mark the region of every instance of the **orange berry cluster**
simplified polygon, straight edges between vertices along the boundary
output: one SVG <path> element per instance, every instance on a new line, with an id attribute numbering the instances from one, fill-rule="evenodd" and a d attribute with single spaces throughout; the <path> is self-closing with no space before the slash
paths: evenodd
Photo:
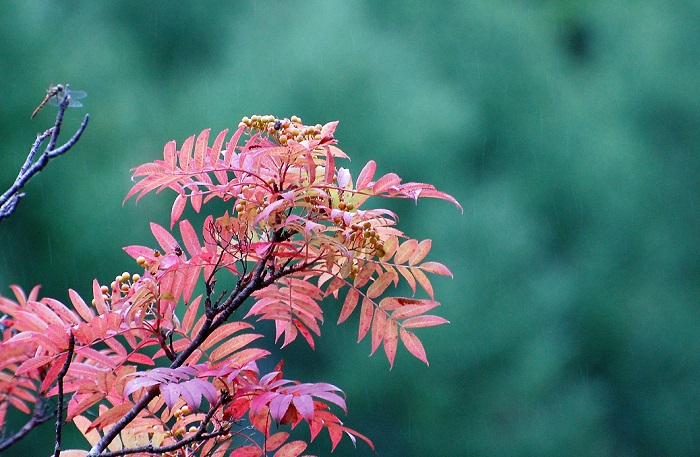
<path id="1" fill-rule="evenodd" d="M 243 117 L 239 127 L 245 126 L 255 130 L 266 132 L 278 140 L 282 144 L 286 144 L 290 139 L 299 142 L 310 139 L 321 140 L 322 138 L 321 133 L 322 125 L 318 124 L 311 126 L 302 125 L 302 119 L 294 115 L 289 118 L 279 119 L 272 115 L 254 115 L 250 117 Z"/>
<path id="2" fill-rule="evenodd" d="M 368 220 L 361 224 L 351 224 L 350 229 L 354 231 L 354 236 L 358 239 L 362 240 L 364 246 L 369 245 L 373 253 L 378 257 L 382 257 L 385 255 L 384 246 L 384 242 L 381 240 L 379 235 Z"/>

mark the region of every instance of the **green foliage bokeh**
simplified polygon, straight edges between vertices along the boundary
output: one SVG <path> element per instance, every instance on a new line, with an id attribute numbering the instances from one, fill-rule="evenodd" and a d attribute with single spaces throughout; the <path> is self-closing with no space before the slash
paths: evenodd
<path id="1" fill-rule="evenodd" d="M 50 127 L 55 110 L 49 107 L 31 122 L 29 116 L 51 81 L 89 92 L 84 109 L 68 110 L 64 132 L 69 135 L 87 111 L 93 119 L 80 143 L 31 182 L 15 216 L 0 224 L 0 294 L 10 294 L 8 286 L 43 284 L 43 293 L 65 301 L 69 286 L 89 295 L 92 277 L 104 282 L 125 270 L 138 269 L 120 247 L 131 244 L 154 244 L 147 222 L 169 223 L 168 199 L 150 195 L 137 204 L 121 202 L 130 186 L 130 168 L 158 157 L 166 140 L 181 140 L 210 126 L 214 131 L 235 127 L 242 116 L 254 114 L 298 115 L 311 124 L 339 119 L 339 144 L 354 160 L 348 165 L 356 175 L 368 159 L 378 160 L 379 172 L 395 171 L 406 180 L 429 182 L 457 197 L 465 208 L 464 216 L 441 200 L 396 205 L 404 230 L 415 238 L 433 238 L 432 259 L 448 264 L 456 278 L 435 280 L 439 310 L 452 324 L 420 332 L 432 366 L 426 367 L 401 350 L 392 372 L 381 354 L 368 359 L 369 343 L 356 344 L 356 325 L 334 326 L 337 313 L 330 309 L 316 353 L 299 342 L 282 351 L 292 378 L 335 383 L 348 393 L 348 425 L 372 438 L 383 457 L 414 455 L 688 456 L 700 454 L 700 254 L 698 246 L 700 172 L 700 3 L 691 0 L 597 1 L 347 2 L 338 0 L 299 2 L 60 2 L 36 1 L 0 2 L 1 157 L 0 186 L 9 187 L 37 132 Z M 50 424 L 5 455 L 49 455 L 53 449 Z M 371 455 L 344 442 L 335 455 Z M 314 452 L 327 455 L 328 440 L 323 438 Z M 71 434 L 70 445 L 82 443 Z"/>

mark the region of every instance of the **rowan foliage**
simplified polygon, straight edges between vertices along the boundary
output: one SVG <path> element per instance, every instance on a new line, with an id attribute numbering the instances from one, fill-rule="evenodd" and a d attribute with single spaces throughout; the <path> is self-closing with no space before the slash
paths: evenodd
<path id="1" fill-rule="evenodd" d="M 310 428 L 309 442 L 325 428 L 335 449 L 344 434 L 354 442 L 358 437 L 374 449 L 369 439 L 344 425 L 333 409 L 347 410 L 341 389 L 326 383 L 304 383 L 284 378 L 282 362 L 270 373 L 261 373 L 257 362 L 271 353 L 250 345 L 264 336 L 255 331 L 257 321 L 270 320 L 275 324 L 275 339 L 284 347 L 300 337 L 313 348 L 324 320 L 324 307 L 340 306 L 340 324 L 359 309 L 358 342 L 370 334 L 372 354 L 382 346 L 391 367 L 400 342 L 413 355 L 427 364 L 426 352 L 414 329 L 447 323 L 446 319 L 428 313 L 438 305 L 427 274 L 452 275 L 445 265 L 426 260 L 432 242 L 408 238 L 396 227 L 397 217 L 391 210 L 364 207 L 370 197 L 444 199 L 460 207 L 455 199 L 428 184 L 407 182 L 392 173 L 376 176 L 376 163 L 369 161 L 354 180 L 348 169 L 336 166 L 336 160 L 348 158 L 333 138 L 337 122 L 306 127 L 298 117 L 253 116 L 244 118 L 229 140 L 227 129 L 218 134 L 210 147 L 210 130 L 186 139 L 179 149 L 174 141 L 165 144 L 163 158 L 134 168 L 137 181 L 124 200 L 169 188 L 175 192 L 169 229 L 150 223 L 158 247 L 128 245 L 125 250 L 144 271 L 140 274 L 122 273 L 108 286 L 93 282 L 91 300 L 85 301 L 75 290 L 69 290 L 70 306 L 50 298 L 39 298 L 37 286 L 28 295 L 13 285 L 14 299 L 0 296 L 0 312 L 4 313 L 0 351 L 0 428 L 10 407 L 27 414 L 43 399 L 64 393 L 68 399 L 66 421 L 74 423 L 92 447 L 89 451 L 62 451 L 63 456 L 171 455 L 298 456 L 306 449 L 307 441 L 291 439 L 289 431 L 272 432 L 272 425 L 289 426 L 290 432 L 303 422 Z M 201 229 L 181 217 L 188 203 L 198 213 L 213 199 L 225 201 L 229 211 L 207 215 Z M 387 291 L 403 281 L 429 298 L 387 296 Z"/>

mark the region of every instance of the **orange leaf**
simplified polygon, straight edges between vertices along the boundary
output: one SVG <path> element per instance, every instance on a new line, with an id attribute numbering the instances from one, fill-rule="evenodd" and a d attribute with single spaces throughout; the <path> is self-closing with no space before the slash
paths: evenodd
<path id="1" fill-rule="evenodd" d="M 298 440 L 286 444 L 279 449 L 274 455 L 274 457 L 297 457 L 306 449 L 307 445 L 305 442 Z"/>
<path id="2" fill-rule="evenodd" d="M 408 351 L 420 360 L 429 365 L 424 347 L 416 335 L 408 331 L 401 327 L 400 332 L 400 336 L 402 341 L 404 345 L 408 350 Z"/>
<path id="3" fill-rule="evenodd" d="M 129 403 L 124 403 L 110 409 L 106 412 L 99 415 L 89 426 L 85 432 L 89 432 L 94 429 L 99 429 L 101 430 L 117 422 L 131 409 L 132 405 Z"/>
<path id="4" fill-rule="evenodd" d="M 265 442 L 265 450 L 270 451 L 274 450 L 281 446 L 287 439 L 289 437 L 289 433 L 285 432 L 279 432 L 270 436 Z"/>

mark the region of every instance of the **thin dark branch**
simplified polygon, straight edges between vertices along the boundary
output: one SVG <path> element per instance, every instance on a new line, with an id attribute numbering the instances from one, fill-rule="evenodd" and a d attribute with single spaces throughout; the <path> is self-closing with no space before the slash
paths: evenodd
<path id="1" fill-rule="evenodd" d="M 16 433 L 0 443 L 0 453 L 22 439 L 35 428 L 44 423 L 52 419 L 55 415 L 55 411 L 49 411 L 47 407 L 49 402 L 44 398 L 39 398 L 35 404 L 31 419 L 19 430 Z"/>
<path id="2" fill-rule="evenodd" d="M 63 381 L 68 371 L 72 360 L 75 347 L 75 337 L 72 331 L 69 331 L 69 342 L 66 361 L 65 361 L 63 366 L 57 377 L 58 387 L 58 404 L 56 410 L 56 424 L 54 457 L 59 457 L 61 444 L 63 419 L 64 393 L 64 388 Z"/>
<path id="3" fill-rule="evenodd" d="M 60 103 L 58 113 L 53 127 L 38 135 L 24 162 L 16 179 L 12 186 L 0 196 L 0 221 L 10 216 L 15 210 L 19 201 L 26 195 L 20 191 L 32 177 L 45 168 L 50 159 L 60 156 L 72 148 L 82 135 L 87 126 L 89 119 L 89 114 L 86 115 L 81 125 L 74 135 L 63 145 L 56 148 L 58 137 L 63 120 L 64 113 L 70 101 L 68 86 L 66 86 L 66 95 Z M 40 147 L 48 138 L 49 141 L 46 149 L 34 163 L 34 159 Z"/>
<path id="4" fill-rule="evenodd" d="M 205 320 L 197 334 L 171 364 L 169 368 L 177 368 L 183 365 L 189 357 L 206 339 L 211 333 L 225 323 L 232 314 L 250 297 L 253 292 L 269 285 L 282 277 L 304 269 L 308 267 L 308 263 L 304 262 L 289 268 L 277 271 L 265 277 L 266 266 L 274 256 L 274 242 L 278 240 L 273 239 L 273 245 L 256 265 L 244 287 L 235 289 L 220 306 L 220 312 L 214 316 L 205 313 Z M 159 394 L 159 385 L 154 385 L 147 389 L 143 396 L 134 405 L 110 430 L 106 432 L 100 441 L 94 445 L 88 453 L 88 457 L 105 456 L 112 454 L 102 454 L 107 447 L 121 432 Z"/>

